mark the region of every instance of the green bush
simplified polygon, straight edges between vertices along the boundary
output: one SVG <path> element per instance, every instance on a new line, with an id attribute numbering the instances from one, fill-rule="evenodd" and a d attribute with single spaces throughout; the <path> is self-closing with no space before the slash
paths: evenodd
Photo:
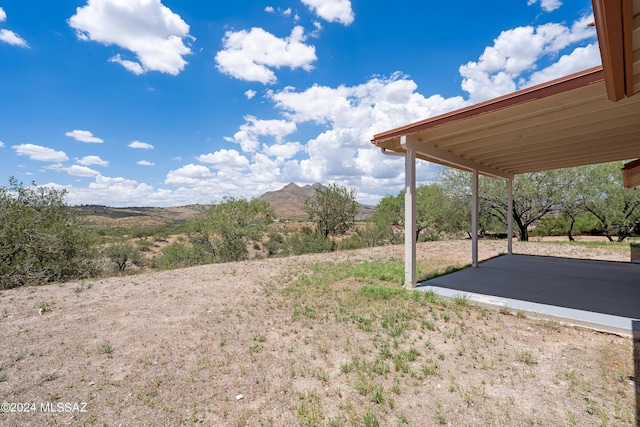
<path id="1" fill-rule="evenodd" d="M 367 247 L 367 243 L 359 234 L 355 234 L 344 238 L 337 243 L 337 250 L 348 250 L 359 249 Z"/>
<path id="2" fill-rule="evenodd" d="M 62 281 L 93 276 L 98 270 L 95 260 L 96 246 L 93 236 L 64 202 L 65 191 L 47 187 L 38 187 L 34 184 L 26 188 L 14 178 L 10 178 L 8 186 L 0 188 L 0 290 L 31 284 L 41 284 L 53 281 Z"/>
<path id="3" fill-rule="evenodd" d="M 132 265 L 141 266 L 144 264 L 144 259 L 139 249 L 135 246 L 128 242 L 119 242 L 109 245 L 105 250 L 105 254 L 109 260 L 111 260 L 115 265 L 118 272 L 123 272 L 128 267 Z"/>
<path id="4" fill-rule="evenodd" d="M 283 251 L 285 247 L 285 239 L 283 235 L 279 233 L 275 232 L 271 232 L 269 235 L 267 240 L 264 245 L 265 250 L 267 250 L 268 255 L 271 256 L 277 255 Z"/>
<path id="5" fill-rule="evenodd" d="M 167 246 L 162 249 L 162 255 L 156 262 L 158 268 L 163 269 L 169 269 L 180 268 L 203 264 L 212 263 L 215 261 L 212 255 L 192 245 L 182 242 L 176 242 Z"/>
<path id="6" fill-rule="evenodd" d="M 273 222 L 274 214 L 267 201 L 256 199 L 247 200 L 243 198 L 225 197 L 221 203 L 211 206 L 202 214 L 188 222 L 188 234 L 190 243 L 197 248 L 198 252 L 203 251 L 209 253 L 214 260 L 222 262 L 234 261 L 245 259 L 248 255 L 247 245 L 261 240 L 268 227 Z"/>
<path id="7" fill-rule="evenodd" d="M 143 252 L 149 252 L 153 246 L 153 242 L 152 242 L 148 240 L 139 240 L 135 242 L 138 249 L 139 250 Z"/>
<path id="8" fill-rule="evenodd" d="M 365 246 L 372 247 L 388 244 L 397 243 L 395 237 L 393 226 L 393 224 L 376 218 L 369 221 L 363 229 L 357 230 L 357 233 Z"/>
<path id="9" fill-rule="evenodd" d="M 314 234 L 309 234 L 302 232 L 298 232 L 293 234 L 288 238 L 287 243 L 288 253 L 295 255 L 298 255 L 314 253 L 329 252 L 334 250 L 334 243 L 329 239 L 320 235 Z"/>

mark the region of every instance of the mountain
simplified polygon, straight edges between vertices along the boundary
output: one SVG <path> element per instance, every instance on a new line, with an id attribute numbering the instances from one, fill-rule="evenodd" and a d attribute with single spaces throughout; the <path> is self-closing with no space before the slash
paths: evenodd
<path id="1" fill-rule="evenodd" d="M 302 208 L 303 202 L 314 196 L 316 189 L 327 188 L 323 185 L 318 183 L 301 187 L 296 184 L 291 182 L 279 190 L 267 192 L 257 198 L 268 201 L 278 217 L 293 220 L 304 220 L 308 218 L 307 214 Z M 364 205 L 360 205 L 360 209 L 356 218 L 361 220 L 370 218 L 375 210 L 375 207 Z"/>
<path id="2" fill-rule="evenodd" d="M 307 214 L 302 208 L 303 202 L 314 196 L 316 188 L 325 188 L 323 185 L 318 183 L 301 187 L 296 184 L 291 182 L 279 190 L 267 192 L 258 197 L 258 199 L 268 201 L 278 217 L 295 220 L 302 220 L 307 219 Z"/>

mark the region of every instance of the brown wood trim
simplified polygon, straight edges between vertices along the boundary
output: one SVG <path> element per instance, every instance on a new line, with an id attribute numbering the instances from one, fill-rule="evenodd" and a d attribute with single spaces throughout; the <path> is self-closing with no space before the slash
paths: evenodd
<path id="1" fill-rule="evenodd" d="M 625 82 L 624 57 L 623 22 L 623 2 L 631 4 L 630 0 L 592 0 L 593 11 L 596 23 L 596 28 L 605 76 L 608 97 L 613 101 L 617 101 L 621 99 L 625 96 Z"/>
<path id="2" fill-rule="evenodd" d="M 634 95 L 633 57 L 633 23 L 634 19 L 633 14 L 633 1 L 623 1 L 622 6 L 622 23 L 624 58 L 625 93 L 627 97 Z"/>
<path id="3" fill-rule="evenodd" d="M 623 165 L 622 170 L 628 170 L 640 167 L 640 159 L 638 159 L 627 163 Z"/>
<path id="4" fill-rule="evenodd" d="M 623 184 L 625 188 L 634 188 L 634 174 L 640 173 L 640 159 L 638 159 L 625 164 L 621 169 L 623 180 Z"/>

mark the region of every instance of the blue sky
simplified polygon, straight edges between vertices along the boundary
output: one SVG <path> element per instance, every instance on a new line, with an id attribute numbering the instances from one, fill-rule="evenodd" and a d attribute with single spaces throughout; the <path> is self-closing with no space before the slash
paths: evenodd
<path id="1" fill-rule="evenodd" d="M 600 60 L 590 0 L 514 0 L 443 2 L 356 0 L 315 0 L 214 2 L 201 0 L 91 0 L 56 2 L 40 0 L 0 0 L 0 178 L 4 186 L 12 175 L 26 184 L 50 185 L 67 190 L 67 204 L 101 204 L 113 206 L 166 206 L 217 202 L 225 195 L 251 198 L 293 182 L 299 184 L 336 183 L 356 190 L 360 202 L 374 204 L 386 194 L 397 194 L 404 185 L 404 162 L 384 156 L 369 143 L 373 134 L 598 65 Z M 438 167 L 420 161 L 417 180 L 431 181 Z"/>

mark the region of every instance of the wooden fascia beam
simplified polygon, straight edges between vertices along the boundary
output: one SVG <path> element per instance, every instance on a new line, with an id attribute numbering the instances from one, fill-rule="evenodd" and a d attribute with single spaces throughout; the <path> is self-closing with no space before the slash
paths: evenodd
<path id="1" fill-rule="evenodd" d="M 624 37 L 623 36 L 623 7 L 622 2 L 627 0 L 592 0 L 593 9 L 596 25 L 596 30 L 598 38 L 606 84 L 608 98 L 613 101 L 617 101 L 625 97 Z"/>

